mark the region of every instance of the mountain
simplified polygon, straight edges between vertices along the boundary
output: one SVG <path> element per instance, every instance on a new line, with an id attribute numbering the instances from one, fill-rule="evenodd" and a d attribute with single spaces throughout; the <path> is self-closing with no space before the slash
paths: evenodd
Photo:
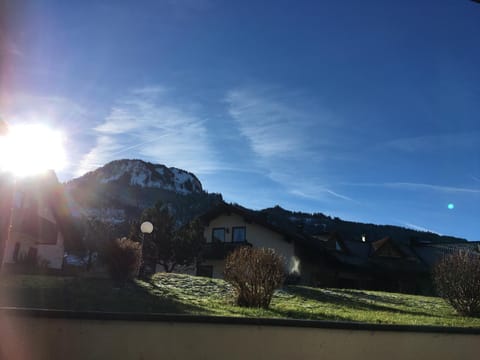
<path id="1" fill-rule="evenodd" d="M 66 187 L 78 187 L 95 184 L 113 184 L 125 186 L 136 186 L 144 188 L 155 188 L 172 191 L 184 195 L 203 192 L 202 185 L 196 176 L 189 172 L 173 167 L 169 168 L 163 165 L 157 165 L 140 160 L 117 160 L 109 163 L 102 167 L 97 169 L 69 182 Z"/>
<path id="2" fill-rule="evenodd" d="M 94 217 L 107 222 L 117 224 L 125 236 L 130 222 L 138 220 L 143 210 L 154 205 L 157 201 L 161 201 L 168 206 L 171 212 L 176 218 L 178 226 L 185 223 L 223 201 L 220 194 L 208 193 L 204 191 L 201 183 L 195 175 L 187 171 L 138 160 L 116 160 L 65 184 L 66 194 L 73 213 L 79 218 L 83 215 L 89 217 Z M 293 212 L 276 206 L 258 211 L 250 210 L 267 221 L 290 232 L 295 231 L 312 236 L 335 232 L 345 239 L 361 241 L 363 236 L 368 241 L 375 241 L 390 235 L 396 241 L 405 242 L 415 240 L 425 242 L 448 242 L 467 241 L 463 239 L 389 225 L 376 225 L 347 221 L 320 213 Z"/>
<path id="3" fill-rule="evenodd" d="M 274 207 L 261 210 L 260 214 L 269 222 L 290 231 L 297 231 L 312 236 L 335 232 L 339 234 L 342 238 L 347 240 L 362 241 L 363 236 L 366 242 L 378 240 L 388 236 L 396 241 L 406 243 L 413 241 L 440 243 L 465 242 L 466 239 L 450 236 L 446 236 L 428 232 L 419 231 L 402 227 L 390 225 L 381 225 L 348 221 L 343 220 L 337 217 L 331 217 L 321 213 L 310 214 L 301 212 L 294 212 L 284 209 L 279 206 Z"/>
<path id="4" fill-rule="evenodd" d="M 176 217 L 179 223 L 187 222 L 193 217 L 208 209 L 210 205 L 221 201 L 221 196 L 217 194 L 210 194 L 204 191 L 201 183 L 195 175 L 187 171 L 158 164 L 154 164 L 140 160 L 129 160 L 125 159 L 113 161 L 93 171 L 66 183 L 65 188 L 73 214 L 78 217 L 82 215 L 89 217 L 95 217 L 104 221 L 118 224 L 138 219 L 141 213 L 145 208 L 153 206 L 157 201 L 161 201 L 168 205 Z"/>

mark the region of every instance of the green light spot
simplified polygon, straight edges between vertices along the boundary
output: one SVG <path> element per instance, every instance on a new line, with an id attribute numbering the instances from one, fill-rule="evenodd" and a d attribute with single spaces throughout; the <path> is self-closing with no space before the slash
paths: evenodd
<path id="1" fill-rule="evenodd" d="M 447 207 L 449 208 L 447 209 L 453 210 L 455 206 L 454 205 L 453 203 L 449 203 Z"/>

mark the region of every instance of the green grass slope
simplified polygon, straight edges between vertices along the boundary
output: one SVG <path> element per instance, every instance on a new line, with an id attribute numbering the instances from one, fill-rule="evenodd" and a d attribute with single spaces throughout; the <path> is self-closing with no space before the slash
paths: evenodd
<path id="1" fill-rule="evenodd" d="M 439 298 L 370 291 L 342 289 L 322 289 L 299 286 L 289 286 L 277 291 L 268 310 L 243 308 L 234 305 L 232 288 L 222 280 L 175 274 L 162 274 L 154 275 L 151 282 L 138 281 L 120 289 L 115 288 L 109 280 L 66 277 L 56 277 L 15 275 L 1 276 L 0 281 L 0 306 L 9 306 L 94 311 L 123 312 L 195 314 L 202 315 L 308 319 L 390 324 L 480 327 L 480 318 L 470 318 L 458 316 L 452 308 Z"/>

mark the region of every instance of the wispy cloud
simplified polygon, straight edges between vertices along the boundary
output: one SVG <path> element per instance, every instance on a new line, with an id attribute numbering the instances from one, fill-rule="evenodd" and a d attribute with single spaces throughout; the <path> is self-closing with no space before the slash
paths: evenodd
<path id="1" fill-rule="evenodd" d="M 233 89 L 227 95 L 228 111 L 243 137 L 256 157 L 257 163 L 266 170 L 270 179 L 282 185 L 288 193 L 297 196 L 317 200 L 328 200 L 337 199 L 352 201 L 350 197 L 333 190 L 326 176 L 322 176 L 320 169 L 325 158 L 331 154 L 330 146 L 334 141 L 334 136 L 327 136 L 335 125 L 332 114 L 327 110 L 319 106 L 313 106 L 300 94 L 282 90 L 277 88 L 259 87 Z"/>
<path id="2" fill-rule="evenodd" d="M 427 190 L 444 192 L 451 193 L 461 193 L 480 194 L 480 189 L 469 188 L 461 187 L 447 186 L 432 184 L 421 183 L 401 182 L 386 182 L 382 183 L 342 183 L 342 185 L 348 186 L 371 187 L 381 187 L 402 189 L 409 190 Z"/>
<path id="3" fill-rule="evenodd" d="M 420 226 L 409 222 L 398 222 L 401 224 L 406 227 L 411 229 L 425 232 L 434 233 L 439 235 L 443 235 L 438 232 L 431 229 Z"/>
<path id="4" fill-rule="evenodd" d="M 131 157 L 137 157 L 154 162 L 161 163 L 182 168 L 199 173 L 211 172 L 218 167 L 204 121 L 195 115 L 187 112 L 170 98 L 167 90 L 161 87 L 149 87 L 131 91 L 127 96 L 117 102 L 103 122 L 92 129 L 97 136 L 96 145 L 85 155 L 77 171 L 78 175 L 91 170 L 112 160 L 120 158 L 124 155 Z"/>
<path id="5" fill-rule="evenodd" d="M 314 125 L 314 120 L 312 115 L 300 109 L 291 106 L 285 101 L 279 101 L 273 96 L 264 90 L 253 89 L 237 89 L 228 93 L 227 98 L 230 114 L 237 124 L 242 135 L 249 141 L 254 152 L 259 156 L 264 158 L 271 157 L 277 157 L 294 155 L 305 151 L 307 143 L 308 136 Z"/>
<path id="6" fill-rule="evenodd" d="M 305 198 L 314 200 L 323 198 L 325 195 L 329 195 L 335 198 L 338 198 L 344 200 L 350 201 L 354 201 L 353 199 L 345 195 L 340 194 L 331 190 L 327 188 L 319 188 L 312 191 L 307 191 L 304 189 L 301 190 L 297 189 L 292 189 L 290 192 L 291 194 L 299 196 Z"/>
<path id="7" fill-rule="evenodd" d="M 474 131 L 472 132 L 464 132 L 439 134 L 401 138 L 388 141 L 379 145 L 384 149 L 391 149 L 409 153 L 430 152 L 438 152 L 440 150 L 450 151 L 453 149 L 462 149 L 476 147 L 480 146 L 480 131 Z"/>

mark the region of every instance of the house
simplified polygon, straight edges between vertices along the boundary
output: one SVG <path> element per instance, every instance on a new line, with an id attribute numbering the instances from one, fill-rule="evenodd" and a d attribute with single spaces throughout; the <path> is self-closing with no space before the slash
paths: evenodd
<path id="1" fill-rule="evenodd" d="M 202 261 L 197 265 L 196 274 L 204 276 L 222 277 L 226 256 L 237 247 L 242 246 L 264 247 L 271 248 L 286 259 L 286 272 L 296 277 L 298 282 L 306 285 L 326 287 L 366 289 L 410 293 L 432 294 L 434 291 L 431 279 L 431 273 L 436 262 L 443 256 L 457 249 L 467 249 L 480 252 L 480 243 L 426 244 L 416 241 L 398 241 L 388 236 L 374 241 L 367 241 L 366 236 L 362 236 L 357 240 L 344 240 L 338 232 L 328 232 L 324 231 L 312 236 L 303 233 L 301 229 L 293 233 L 291 224 L 274 224 L 262 214 L 239 206 L 222 203 L 209 211 L 200 218 L 205 223 L 204 236 L 206 242 L 202 252 Z"/>
<path id="2" fill-rule="evenodd" d="M 298 245 L 302 240 L 300 235 L 290 233 L 268 222 L 257 213 L 237 205 L 221 203 L 200 217 L 205 226 L 204 232 L 205 244 L 201 255 L 202 259 L 201 263 L 197 265 L 197 275 L 222 278 L 227 255 L 235 249 L 242 246 L 270 248 L 285 259 L 285 269 L 288 274 L 297 275 L 301 274 L 300 262 L 297 253 Z"/>
<path id="3" fill-rule="evenodd" d="M 13 269 L 20 264 L 27 263 L 51 269 L 61 269 L 63 265 L 65 239 L 68 234 L 69 213 L 64 194 L 62 188 L 53 172 L 49 172 L 38 176 L 8 182 L 4 181 L 1 189 L 2 203 L 1 214 L 2 220 L 1 247 L 1 269 Z"/>
<path id="4" fill-rule="evenodd" d="M 430 267 L 415 252 L 410 243 L 400 242 L 388 237 L 373 241 L 364 241 L 344 240 L 338 236 L 330 239 L 326 243 L 327 252 L 326 257 L 330 272 L 334 272 L 329 282 L 322 285 L 335 287 L 365 289 L 412 293 L 430 292 Z"/>
<path id="5" fill-rule="evenodd" d="M 407 246 L 402 245 L 387 237 L 377 241 L 369 242 L 343 240 L 338 232 L 324 232 L 310 237 L 301 231 L 293 232 L 272 223 L 260 213 L 235 205 L 222 203 L 203 215 L 201 219 L 205 225 L 204 233 L 205 243 L 201 256 L 202 260 L 197 266 L 196 275 L 222 278 L 226 256 L 237 247 L 248 246 L 272 248 L 286 260 L 285 265 L 286 272 L 302 284 L 316 286 L 370 289 L 411 292 L 418 292 L 419 283 L 428 277 L 428 266 Z"/>

